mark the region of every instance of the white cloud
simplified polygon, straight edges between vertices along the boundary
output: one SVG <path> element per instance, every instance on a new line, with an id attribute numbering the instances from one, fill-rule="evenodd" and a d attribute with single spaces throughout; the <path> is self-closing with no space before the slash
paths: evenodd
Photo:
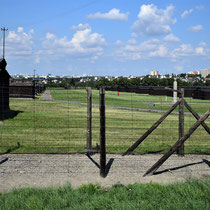
<path id="1" fill-rule="evenodd" d="M 132 30 L 139 36 L 149 36 L 162 35 L 167 34 L 171 32 L 171 29 L 170 24 L 174 24 L 176 23 L 176 19 L 171 16 L 173 16 L 174 6 L 170 5 L 165 10 L 163 9 L 159 9 L 153 4 L 149 4 L 151 5 L 142 5 L 140 9 L 140 11 L 138 15 L 138 19 L 132 26 Z"/>
<path id="2" fill-rule="evenodd" d="M 120 10 L 115 8 L 114 8 L 109 11 L 110 12 L 104 13 L 98 12 L 94 14 L 89 14 L 87 17 L 87 18 L 92 19 L 107 19 L 114 20 L 127 21 L 128 19 L 128 15 L 130 14 L 126 13 L 120 13 Z"/>
<path id="3" fill-rule="evenodd" d="M 19 33 L 23 32 L 24 28 L 23 30 L 23 27 L 18 27 L 17 32 Z"/>
<path id="4" fill-rule="evenodd" d="M 199 47 L 195 48 L 195 51 L 197 55 L 205 55 L 206 54 L 204 48 L 202 47 Z"/>
<path id="5" fill-rule="evenodd" d="M 127 43 L 120 42 L 120 45 L 118 45 L 118 50 L 117 48 L 116 55 L 117 57 L 122 59 L 123 60 L 132 60 L 147 59 L 151 57 L 158 56 L 164 56 L 164 52 L 163 45 L 161 48 L 160 45 L 161 41 L 158 39 L 150 39 L 152 40 L 145 41 L 139 44 L 135 43 L 137 42 L 133 42 L 130 40 L 129 39 Z"/>
<path id="6" fill-rule="evenodd" d="M 137 40 L 133 38 L 132 38 L 128 40 L 128 43 L 132 44 L 136 44 L 137 42 Z"/>
<path id="7" fill-rule="evenodd" d="M 206 56 L 207 54 L 208 49 L 207 48 L 207 52 L 205 48 L 204 48 L 205 46 L 198 45 L 197 47 L 193 46 L 190 44 L 184 44 L 180 45 L 180 47 L 176 48 L 172 51 L 171 56 L 174 58 L 188 57 L 195 56 Z"/>
<path id="8" fill-rule="evenodd" d="M 202 42 L 197 45 L 187 44 L 183 44 L 177 45 L 180 41 L 178 38 L 173 35 L 169 36 L 167 36 L 162 39 L 152 39 L 139 43 L 135 42 L 131 42 L 129 39 L 127 42 L 123 42 L 118 40 L 116 47 L 115 56 L 119 59 L 123 61 L 130 60 L 146 60 L 151 59 L 155 57 L 158 57 L 168 59 L 171 61 L 183 60 L 183 59 L 201 56 L 208 58 L 208 55 L 210 52 L 206 43 L 202 43 Z"/>
<path id="9" fill-rule="evenodd" d="M 200 11 L 201 10 L 205 9 L 204 8 L 204 6 L 202 5 L 198 5 L 200 6 L 196 6 L 195 9 Z"/>
<path id="10" fill-rule="evenodd" d="M 157 50 L 150 53 L 150 56 L 154 57 L 152 56 L 163 57 L 167 57 L 168 53 L 168 50 L 166 46 L 162 45 L 160 45 Z"/>
<path id="11" fill-rule="evenodd" d="M 181 45 L 179 46 L 181 47 L 176 48 L 173 50 L 171 55 L 175 58 L 176 57 L 185 56 L 189 56 L 194 54 L 194 50 L 191 44 L 183 44 Z"/>
<path id="12" fill-rule="evenodd" d="M 174 35 L 172 34 L 170 34 L 168 35 L 163 38 L 164 41 L 169 42 L 180 42 L 180 39 Z"/>
<path id="13" fill-rule="evenodd" d="M 195 25 L 197 26 L 193 26 L 189 28 L 189 31 L 194 32 L 198 32 L 203 30 L 203 26 L 201 25 Z"/>
<path id="14" fill-rule="evenodd" d="M 74 30 L 80 31 L 81 29 L 81 31 L 86 29 L 90 29 L 90 28 L 89 24 L 80 24 L 76 26 L 74 26 L 70 27 Z"/>
<path id="15" fill-rule="evenodd" d="M 46 39 L 50 40 L 51 39 L 55 39 L 56 35 L 55 37 L 55 34 L 51 33 L 48 32 L 46 35 Z"/>
<path id="16" fill-rule="evenodd" d="M 70 55 L 73 57 L 87 59 L 89 58 L 95 60 L 102 54 L 104 49 L 103 49 L 106 43 L 105 39 L 102 34 L 96 33 L 92 33 L 92 31 L 91 27 L 87 24 L 83 25 L 84 24 L 80 24 L 77 26 L 72 27 L 76 30 L 76 31 L 72 38 L 73 39 L 67 40 L 69 39 L 65 36 L 61 38 L 57 38 L 54 34 L 47 33 L 46 38 L 43 42 L 43 47 L 45 51 L 45 53 L 56 56 L 65 56 Z"/>
<path id="17" fill-rule="evenodd" d="M 201 5 L 199 6 L 194 7 L 196 8 L 192 8 L 188 10 L 186 10 L 181 14 L 181 18 L 186 18 L 186 16 L 187 16 L 196 10 L 200 11 L 204 9 L 205 8 Z"/>
<path id="18" fill-rule="evenodd" d="M 23 56 L 24 54 L 24 60 L 28 56 L 32 55 L 33 51 L 34 44 L 33 35 L 34 32 L 32 28 L 28 33 L 26 32 L 24 32 L 24 28 L 23 27 L 19 27 L 18 26 L 17 31 L 9 31 L 8 35 L 6 38 L 6 53 L 10 56 L 16 57 L 17 56 Z"/>
<path id="19" fill-rule="evenodd" d="M 200 46 L 204 47 L 208 45 L 204 42 L 200 42 L 199 45 Z"/>
<path id="20" fill-rule="evenodd" d="M 182 18 L 184 18 L 188 15 L 190 14 L 195 10 L 193 9 L 188 9 L 190 10 L 185 10 L 181 15 Z"/>
<path id="21" fill-rule="evenodd" d="M 120 45 L 124 43 L 120 40 L 117 40 L 115 43 L 115 45 Z"/>

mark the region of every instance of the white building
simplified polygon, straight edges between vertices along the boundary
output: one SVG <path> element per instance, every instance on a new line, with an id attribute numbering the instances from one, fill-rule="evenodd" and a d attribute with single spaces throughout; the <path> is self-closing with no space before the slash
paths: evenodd
<path id="1" fill-rule="evenodd" d="M 206 78 L 210 73 L 210 70 L 208 69 L 203 69 L 201 73 L 202 77 Z"/>

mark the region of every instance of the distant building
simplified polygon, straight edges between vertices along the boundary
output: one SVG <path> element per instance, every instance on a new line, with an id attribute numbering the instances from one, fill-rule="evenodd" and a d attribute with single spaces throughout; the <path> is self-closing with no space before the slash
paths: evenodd
<path id="1" fill-rule="evenodd" d="M 158 76 L 159 74 L 159 72 L 157 71 L 151 71 L 150 74 L 152 76 Z"/>
<path id="2" fill-rule="evenodd" d="M 34 98 L 35 96 L 35 85 L 33 79 L 15 79 L 11 78 L 10 80 L 9 89 L 9 93 L 10 97 L 21 98 Z"/>
<path id="3" fill-rule="evenodd" d="M 203 69 L 201 73 L 202 77 L 206 78 L 209 74 L 210 76 L 210 70 L 208 69 Z"/>
<path id="4" fill-rule="evenodd" d="M 0 119 L 1 121 L 4 117 L 4 114 L 10 110 L 9 105 L 9 82 L 10 76 L 6 69 L 7 62 L 6 61 L 3 57 L 1 60 L 0 58 Z"/>
<path id="5" fill-rule="evenodd" d="M 33 79 L 18 79 L 10 78 L 9 85 L 9 96 L 13 98 L 35 98 L 35 95 L 44 91 L 45 90 L 45 86 L 41 83 L 33 81 L 35 80 Z"/>
<path id="6" fill-rule="evenodd" d="M 190 71 L 192 72 L 188 72 L 188 74 L 198 75 L 202 72 L 198 71 Z"/>

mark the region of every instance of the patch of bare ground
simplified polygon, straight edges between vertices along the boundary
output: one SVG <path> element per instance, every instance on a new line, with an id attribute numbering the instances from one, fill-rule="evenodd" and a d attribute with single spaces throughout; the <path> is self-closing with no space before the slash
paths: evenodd
<path id="1" fill-rule="evenodd" d="M 135 155 L 123 156 L 116 154 L 107 154 L 107 175 L 105 179 L 99 176 L 99 154 L 96 154 L 90 157 L 82 154 L 48 155 L 50 154 L 5 154 L 0 156 L 0 192 L 8 192 L 15 188 L 30 187 L 44 188 L 47 187 L 56 187 L 70 183 L 73 187 L 77 187 L 86 184 L 92 183 L 99 184 L 105 187 L 110 187 L 116 184 L 121 184 L 126 185 L 136 183 L 145 183 L 152 182 L 164 184 L 184 181 L 188 179 L 196 178 L 197 179 L 210 178 L 210 155 L 186 155 L 182 157 L 176 155 L 172 155 L 157 171 L 155 175 L 143 177 L 144 173 L 163 155 L 159 154 Z"/>

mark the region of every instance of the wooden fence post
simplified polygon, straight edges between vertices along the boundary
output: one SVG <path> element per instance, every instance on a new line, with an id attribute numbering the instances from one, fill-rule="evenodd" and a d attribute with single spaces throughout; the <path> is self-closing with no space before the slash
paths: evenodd
<path id="1" fill-rule="evenodd" d="M 100 111 L 100 175 L 101 177 L 105 177 L 106 175 L 106 147 L 105 130 L 105 90 L 104 88 L 100 88 L 100 92 L 99 90 L 100 96 L 100 107 L 99 105 Z"/>
<path id="2" fill-rule="evenodd" d="M 181 101 L 179 105 L 179 139 L 181 139 L 184 135 L 184 88 L 181 88 Z M 177 151 L 178 155 L 183 156 L 184 156 L 184 144 L 182 144 L 178 149 Z"/>
<path id="3" fill-rule="evenodd" d="M 86 148 L 87 150 L 92 148 L 92 94 L 91 87 L 87 87 L 86 89 L 87 93 L 87 141 Z"/>
<path id="4" fill-rule="evenodd" d="M 169 157 L 185 142 L 199 126 L 209 117 L 210 113 L 210 109 L 200 118 L 195 123 L 184 136 L 180 139 L 170 148 L 168 152 L 157 161 L 144 175 L 145 176 L 149 175 L 150 174 L 154 174 L 154 173 Z"/>

